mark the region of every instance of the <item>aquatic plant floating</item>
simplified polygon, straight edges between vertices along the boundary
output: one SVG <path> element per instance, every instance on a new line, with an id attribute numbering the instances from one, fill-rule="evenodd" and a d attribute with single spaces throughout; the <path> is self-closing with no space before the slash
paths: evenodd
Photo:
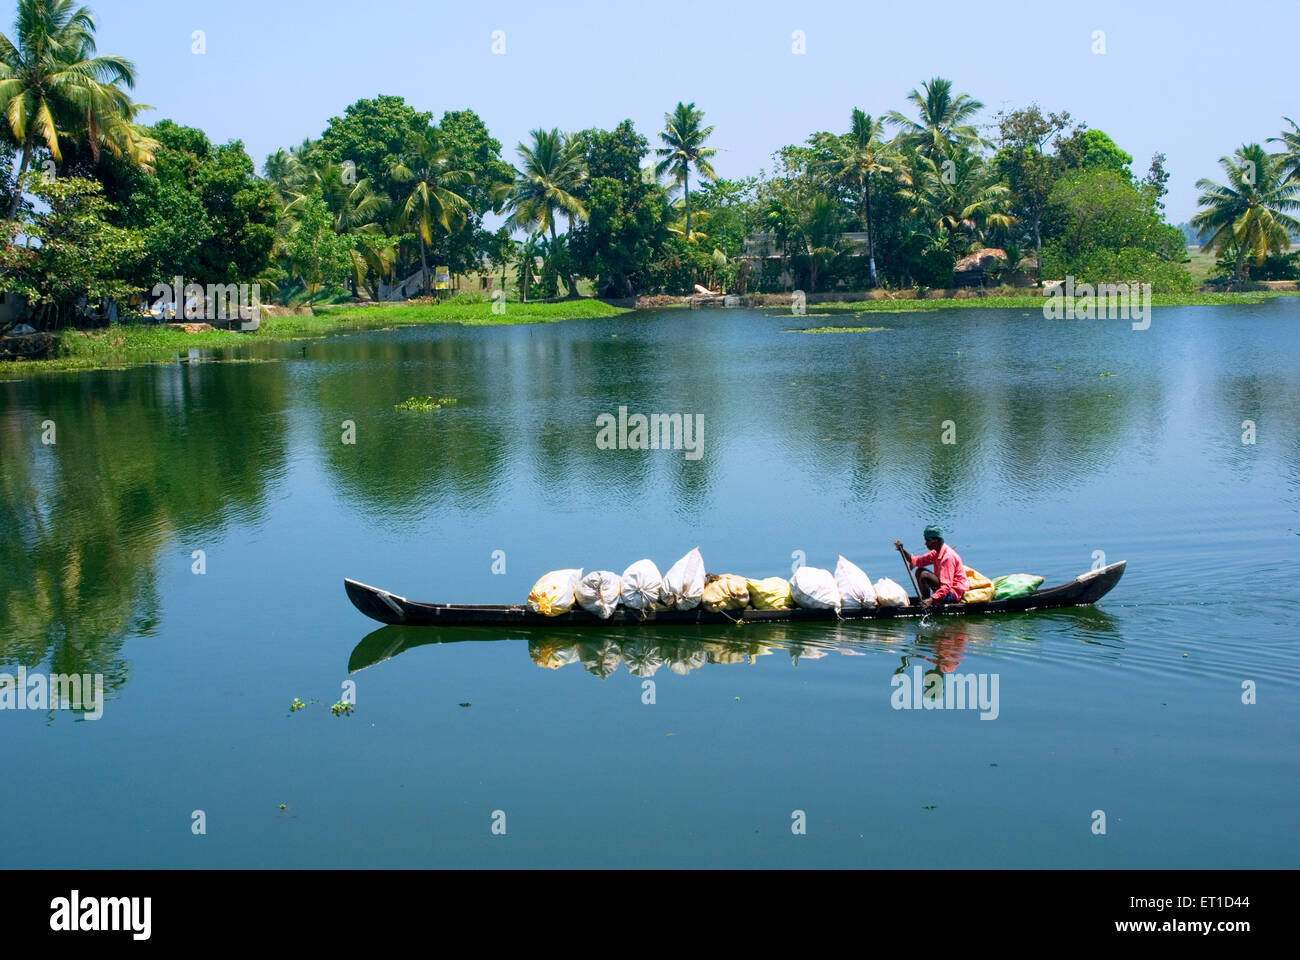
<path id="1" fill-rule="evenodd" d="M 858 326 L 853 327 L 833 326 L 824 326 L 804 329 L 782 331 L 788 333 L 821 334 L 841 334 L 854 333 L 877 332 L 888 330 L 890 328 L 884 327 Z"/>
<path id="2" fill-rule="evenodd" d="M 334 716 L 350 716 L 354 711 L 354 706 L 347 703 L 337 702 L 329 708 Z"/>
<path id="3" fill-rule="evenodd" d="M 394 405 L 395 410 L 407 412 L 428 412 L 448 406 L 455 406 L 458 402 L 457 398 L 451 397 L 437 397 L 427 396 L 419 397 L 413 396 L 402 402 Z"/>

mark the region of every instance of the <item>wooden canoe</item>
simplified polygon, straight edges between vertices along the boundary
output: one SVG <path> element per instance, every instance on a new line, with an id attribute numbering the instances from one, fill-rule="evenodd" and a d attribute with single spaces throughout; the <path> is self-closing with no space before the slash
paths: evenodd
<path id="1" fill-rule="evenodd" d="M 533 612 L 523 605 L 462 605 L 419 602 L 349 579 L 344 580 L 346 592 L 353 605 L 365 615 L 384 624 L 412 626 L 491 626 L 496 627 L 580 625 L 702 624 L 736 622 L 798 622 L 921 617 L 924 613 L 913 596 L 911 606 L 841 611 L 812 609 L 768 610 L 747 609 L 728 613 L 711 613 L 701 608 L 643 613 L 619 607 L 608 620 L 575 607 L 571 612 L 550 618 Z M 975 615 L 1018 612 L 1093 604 L 1109 592 L 1121 579 L 1127 562 L 1121 561 L 1081 575 L 1062 585 L 1040 589 L 1028 597 L 999 601 L 942 605 L 929 609 L 929 616 Z"/>

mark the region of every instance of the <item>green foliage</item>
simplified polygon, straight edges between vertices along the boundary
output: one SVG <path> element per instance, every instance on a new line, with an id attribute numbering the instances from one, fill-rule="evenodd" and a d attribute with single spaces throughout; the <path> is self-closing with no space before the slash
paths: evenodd
<path id="1" fill-rule="evenodd" d="M 1124 247 L 1116 250 L 1099 247 L 1089 248 L 1080 255 L 1070 259 L 1062 259 L 1059 249 L 1049 243 L 1043 254 L 1044 276 L 1055 278 L 1073 275 L 1077 282 L 1098 283 L 1151 283 L 1153 294 L 1189 295 L 1195 292 L 1197 284 L 1183 264 L 1162 258 L 1150 250 L 1133 247 Z"/>
<path id="2" fill-rule="evenodd" d="M 635 182 L 628 184 L 611 177 L 600 177 L 591 181 L 587 190 L 588 221 L 574 231 L 571 247 L 575 265 L 584 274 L 599 278 L 601 287 L 616 296 L 631 296 L 645 282 L 657 249 L 665 236 L 666 197 L 658 186 Z"/>
<path id="3" fill-rule="evenodd" d="M 342 284 L 347 277 L 351 266 L 352 240 L 335 232 L 332 218 L 320 195 L 308 196 L 300 208 L 284 247 L 284 252 L 290 274 L 301 282 L 311 297 L 328 285 Z"/>
<path id="4" fill-rule="evenodd" d="M 1057 154 L 1067 169 L 1100 170 L 1108 171 L 1122 176 L 1126 179 L 1132 179 L 1129 166 L 1132 162 L 1132 156 L 1119 148 L 1110 137 L 1102 131 L 1081 126 L 1071 136 L 1058 141 Z"/>
<path id="5" fill-rule="evenodd" d="M 68 0 L 18 0 L 12 38 L 0 33 L 0 128 L 21 154 L 18 176 L 26 172 L 40 150 L 57 162 L 63 161 L 63 147 L 81 144 L 147 167 L 152 159 L 153 142 L 133 123 L 141 107 L 133 103 L 126 92 L 135 82 L 134 64 L 118 56 L 96 56 L 96 21 L 89 10 Z M 21 190 L 14 190 L 8 206 L 8 219 L 16 219 L 22 202 Z"/>
<path id="6" fill-rule="evenodd" d="M 697 277 L 703 275 L 712 265 L 711 253 L 699 244 L 690 242 L 681 236 L 670 236 L 661 245 L 657 256 L 649 265 L 645 273 L 647 290 L 666 294 L 685 295 L 691 293 Z"/>
<path id="7" fill-rule="evenodd" d="M 390 172 L 403 153 L 412 135 L 421 135 L 430 125 L 433 114 L 414 110 L 401 96 L 382 95 L 372 99 L 360 99 L 346 108 L 342 117 L 332 117 L 320 139 L 321 149 L 339 165 L 351 161 L 355 166 L 357 179 L 370 179 L 377 192 L 388 197 L 395 203 L 405 196 Z"/>
<path id="8" fill-rule="evenodd" d="M 451 397 L 436 398 L 432 396 L 413 396 L 393 406 L 395 410 L 407 412 L 429 412 L 440 409 L 446 406 L 455 406 L 458 402 L 457 398 Z"/>
<path id="9" fill-rule="evenodd" d="M 136 265 L 144 251 L 144 239 L 139 231 L 112 226 L 108 219 L 113 207 L 103 198 L 101 184 L 84 178 L 68 177 L 49 180 L 29 178 L 28 191 L 46 206 L 22 230 L 40 245 L 26 249 L 7 242 L 0 256 L 0 273 L 8 290 L 25 295 L 40 327 L 61 327 L 73 320 L 83 297 L 93 310 L 108 300 L 124 303 L 135 290 L 120 278 Z"/>
<path id="10" fill-rule="evenodd" d="M 1227 175 L 1227 184 L 1220 184 L 1208 179 L 1199 180 L 1196 186 L 1202 192 L 1197 203 L 1203 208 L 1191 222 L 1201 232 L 1203 246 L 1220 255 L 1229 254 L 1234 260 L 1233 276 L 1238 283 L 1245 278 L 1247 260 L 1261 266 L 1269 254 L 1276 254 L 1286 249 L 1290 236 L 1300 232 L 1300 183 L 1288 171 L 1288 154 L 1269 155 L 1259 144 L 1244 144 L 1230 157 L 1220 158 L 1220 164 Z"/>
<path id="11" fill-rule="evenodd" d="M 1056 263 L 1068 265 L 1075 259 L 1092 250 L 1100 248 L 1116 251 L 1130 247 L 1149 251 L 1165 260 L 1181 262 L 1185 259 L 1185 245 L 1181 231 L 1165 223 L 1155 209 L 1152 196 L 1135 186 L 1128 177 L 1111 169 L 1100 168 L 1078 169 L 1064 175 L 1050 193 L 1046 218 Z"/>
<path id="12" fill-rule="evenodd" d="M 152 173 L 105 154 L 96 163 L 83 149 L 69 164 L 104 183 L 107 197 L 116 207 L 111 219 L 118 226 L 141 230 L 146 248 L 136 270 L 124 278 L 141 290 L 179 276 L 196 283 L 252 282 L 264 276 L 270 265 L 280 211 L 272 184 L 255 177 L 254 166 L 239 140 L 215 147 L 202 131 L 164 120 L 147 131 L 157 144 Z"/>

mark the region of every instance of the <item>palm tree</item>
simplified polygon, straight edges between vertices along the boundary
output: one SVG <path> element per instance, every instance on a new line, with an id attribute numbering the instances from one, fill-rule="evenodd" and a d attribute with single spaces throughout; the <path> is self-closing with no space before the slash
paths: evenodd
<path id="1" fill-rule="evenodd" d="M 922 157 L 915 174 L 915 183 L 899 194 L 911 202 L 913 214 L 927 220 L 939 235 L 946 235 L 949 252 L 956 258 L 963 252 L 957 246 L 963 234 L 973 241 L 982 241 L 985 230 L 990 227 L 1008 228 L 1015 219 L 1007 211 L 1010 195 L 1009 188 L 996 180 L 992 167 L 976 154 L 960 148 L 944 161 L 944 168 L 931 157 Z"/>
<path id="2" fill-rule="evenodd" d="M 1289 180 L 1300 181 L 1300 127 L 1289 117 L 1284 118 L 1291 126 L 1291 131 L 1284 130 L 1280 137 L 1271 137 L 1268 142 L 1278 142 L 1283 144 L 1285 148 L 1282 154 L 1282 175 Z"/>
<path id="3" fill-rule="evenodd" d="M 429 280 L 427 247 L 433 243 L 433 230 L 435 223 L 449 234 L 465 225 L 470 204 L 456 189 L 475 181 L 471 171 L 452 168 L 452 153 L 441 145 L 437 128 L 429 127 L 421 133 L 413 135 L 407 144 L 404 156 L 391 167 L 390 174 L 398 183 L 412 183 L 413 187 L 400 213 L 400 222 L 408 229 L 414 227 L 419 240 L 421 262 L 426 292 Z"/>
<path id="4" fill-rule="evenodd" d="M 517 278 L 520 288 L 522 302 L 528 303 L 528 290 L 532 282 L 540 277 L 537 272 L 537 262 L 538 258 L 545 260 L 547 251 L 544 236 L 540 231 L 529 235 L 522 241 L 515 244 L 511 252 L 516 266 Z"/>
<path id="5" fill-rule="evenodd" d="M 654 169 L 657 177 L 669 172 L 684 187 L 685 235 L 691 237 L 691 221 L 689 179 L 690 169 L 693 165 L 701 179 L 713 180 L 717 177 L 708 159 L 717 153 L 717 149 L 702 146 L 715 130 L 712 126 L 701 128 L 704 114 L 693 103 L 685 104 L 679 102 L 673 111 L 665 114 L 665 129 L 658 134 L 666 146 L 656 149 L 656 155 L 662 158 Z"/>
<path id="6" fill-rule="evenodd" d="M 864 208 L 871 284 L 875 285 L 877 278 L 874 248 L 872 201 L 872 181 L 875 176 L 893 172 L 898 161 L 893 148 L 882 140 L 883 123 L 855 107 L 851 115 L 851 128 L 846 137 L 837 139 L 832 147 L 834 158 L 829 174 L 832 179 L 853 183 L 857 187 Z"/>
<path id="7" fill-rule="evenodd" d="M 556 218 L 561 213 L 565 213 L 571 229 L 575 220 L 587 218 L 587 210 L 577 194 L 586 177 L 586 173 L 582 143 L 577 137 L 567 137 L 554 128 L 548 131 L 540 129 L 531 131 L 532 145 L 517 144 L 517 153 L 521 162 L 516 181 L 506 201 L 510 214 L 506 224 L 509 228 L 549 234 L 552 245 L 557 246 Z M 568 297 L 577 297 L 577 280 L 567 271 L 564 277 Z"/>
<path id="8" fill-rule="evenodd" d="M 387 197 L 377 192 L 369 178 L 355 179 L 354 172 L 325 153 L 319 141 L 305 140 L 302 144 L 287 151 L 282 149 L 268 157 L 263 169 L 281 197 L 286 232 L 291 232 L 293 218 L 313 197 L 320 196 L 331 216 L 336 234 L 349 236 L 354 242 L 348 254 L 351 262 L 351 284 L 354 295 L 360 295 L 362 288 L 371 278 L 389 276 L 395 267 L 396 252 L 381 222 L 391 205 Z"/>
<path id="9" fill-rule="evenodd" d="M 135 114 L 145 107 L 133 104 L 124 89 L 134 87 L 135 73 L 131 60 L 112 56 L 95 56 L 95 19 L 86 7 L 74 7 L 71 0 L 19 0 L 13 38 L 0 33 L 0 112 L 21 156 L 8 218 L 16 218 L 22 195 L 21 181 L 38 149 L 44 148 L 56 162 L 61 162 L 60 136 L 88 142 L 96 159 L 102 147 L 148 169 L 157 143 L 144 136 L 134 124 Z"/>
<path id="10" fill-rule="evenodd" d="M 896 111 L 889 112 L 884 119 L 900 128 L 900 138 L 904 144 L 915 148 L 924 156 L 941 160 L 949 157 L 956 145 L 971 147 L 984 143 L 973 126 L 967 122 L 985 105 L 966 94 L 952 95 L 952 81 L 938 77 L 922 84 L 923 92 L 913 89 L 907 98 L 917 108 L 918 120 L 913 120 Z"/>
<path id="11" fill-rule="evenodd" d="M 1193 217 L 1191 222 L 1200 232 L 1203 246 L 1208 246 L 1217 254 L 1229 251 L 1235 254 L 1234 282 L 1241 283 L 1247 254 L 1258 264 L 1269 253 L 1285 250 L 1290 234 L 1300 232 L 1300 221 L 1290 211 L 1300 211 L 1300 181 L 1285 177 L 1286 155 L 1269 155 L 1260 144 L 1246 144 L 1238 148 L 1232 157 L 1220 157 L 1220 164 L 1228 176 L 1226 186 L 1204 178 L 1195 184 L 1201 192 L 1197 205 L 1204 208 Z"/>

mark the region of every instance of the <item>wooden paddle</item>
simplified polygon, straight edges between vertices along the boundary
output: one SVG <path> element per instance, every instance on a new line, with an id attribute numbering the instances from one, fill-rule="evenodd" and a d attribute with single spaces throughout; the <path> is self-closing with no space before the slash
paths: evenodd
<path id="1" fill-rule="evenodd" d="M 908 573 L 908 578 L 914 589 L 917 603 L 921 602 L 921 592 L 915 577 L 912 566 L 908 560 L 906 552 L 904 548 L 900 546 L 897 549 Z"/>

